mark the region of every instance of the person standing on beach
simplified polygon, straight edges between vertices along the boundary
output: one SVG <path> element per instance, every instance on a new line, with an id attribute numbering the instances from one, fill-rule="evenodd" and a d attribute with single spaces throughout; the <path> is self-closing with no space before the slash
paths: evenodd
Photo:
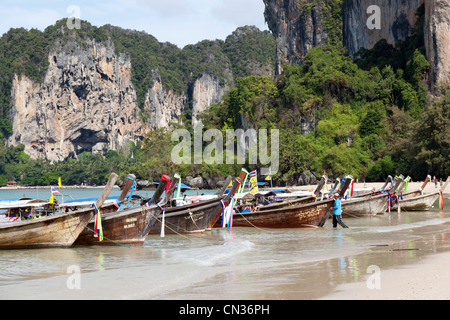
<path id="1" fill-rule="evenodd" d="M 341 204 L 341 200 L 338 195 L 334 195 L 335 203 L 334 201 L 333 218 L 333 228 L 337 228 L 337 224 L 341 225 L 344 228 L 348 228 L 348 226 L 344 224 L 344 223 L 341 219 L 342 211 Z"/>

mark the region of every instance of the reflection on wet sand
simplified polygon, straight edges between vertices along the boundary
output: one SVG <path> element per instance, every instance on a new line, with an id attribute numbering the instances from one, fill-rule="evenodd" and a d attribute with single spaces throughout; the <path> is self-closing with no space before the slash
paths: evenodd
<path id="1" fill-rule="evenodd" d="M 254 299 L 319 299 L 328 296 L 346 284 L 363 284 L 371 276 L 375 276 L 374 270 L 381 270 L 382 275 L 388 270 L 414 265 L 433 254 L 450 251 L 447 235 L 450 231 L 450 201 L 446 200 L 446 209 L 442 212 L 436 208 L 426 212 L 397 212 L 375 217 L 348 218 L 344 220 L 350 229 L 333 229 L 330 222 L 324 228 L 294 229 L 233 228 L 231 235 L 228 229 L 214 229 L 203 234 L 187 235 L 167 235 L 163 238 L 157 235 L 149 236 L 143 246 L 138 248 L 82 246 L 64 249 L 20 250 L 0 251 L 0 299 L 22 299 L 37 297 L 41 299 Z M 67 268 L 76 265 L 81 273 L 81 289 L 69 290 L 66 285 L 68 277 Z"/>

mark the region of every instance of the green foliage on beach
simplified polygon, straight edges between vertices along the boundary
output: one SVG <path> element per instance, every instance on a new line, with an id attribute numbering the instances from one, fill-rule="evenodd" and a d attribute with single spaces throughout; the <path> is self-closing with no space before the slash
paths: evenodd
<path id="1" fill-rule="evenodd" d="M 393 174 L 409 175 L 414 180 L 422 179 L 428 174 L 444 177 L 450 174 L 450 89 L 438 89 L 433 98 L 428 97 L 426 76 L 430 66 L 425 56 L 423 37 L 423 6 L 418 12 L 418 24 L 412 36 L 394 47 L 383 40 L 370 49 L 363 49 L 351 58 L 341 44 L 340 11 L 342 1 L 324 2 L 325 24 L 331 39 L 328 46 L 313 48 L 306 56 L 302 65 L 285 65 L 277 79 L 255 75 L 275 63 L 275 39 L 267 32 L 262 32 L 252 27 L 239 28 L 225 40 L 203 41 L 181 49 L 169 43 L 159 43 L 154 37 L 143 32 L 127 30 L 108 25 L 99 28 L 82 21 L 82 29 L 72 34 L 68 32 L 59 40 L 62 48 L 67 41 L 75 41 L 84 47 L 89 38 L 99 42 L 112 41 L 117 54 L 128 54 L 131 61 L 133 82 L 136 88 L 138 104 L 142 108 L 147 90 L 153 83 L 155 76 L 159 76 L 166 87 L 178 92 L 191 92 L 193 82 L 205 72 L 220 79 L 222 85 L 228 84 L 230 88 L 220 103 L 213 105 L 200 116 L 205 130 L 213 128 L 220 129 L 224 135 L 227 129 L 247 128 L 264 129 L 278 129 L 280 133 L 279 172 L 273 177 L 280 182 L 295 183 L 304 172 L 310 172 L 319 177 L 325 172 L 329 176 L 336 177 L 348 174 L 365 181 L 380 181 Z M 126 151 L 118 152 L 110 150 L 104 155 L 84 153 L 75 158 L 51 164 L 42 160 L 32 160 L 24 152 L 23 146 L 0 148 L 0 186 L 13 179 L 24 185 L 41 185 L 56 184 L 58 176 L 63 177 L 63 184 L 101 184 L 106 182 L 108 174 L 114 170 L 122 175 L 132 172 L 142 179 L 158 180 L 162 174 L 178 172 L 184 177 L 200 175 L 205 178 L 238 174 L 241 167 L 256 169 L 266 164 L 194 164 L 174 164 L 170 154 L 178 141 L 172 141 L 170 128 L 150 132 L 140 146 L 132 144 Z M 0 39 L 0 140 L 9 135 L 12 129 L 8 120 L 11 79 L 14 74 L 24 74 L 36 81 L 42 81 L 47 65 L 47 55 L 56 38 L 61 36 L 65 19 L 43 31 L 13 29 Z M 185 127 L 193 134 L 187 111 Z"/>
<path id="2" fill-rule="evenodd" d="M 130 167 L 137 166 L 141 163 L 141 147 L 130 143 L 126 149 L 120 153 L 110 149 L 105 156 L 88 152 L 84 152 L 78 155 L 78 159 L 74 159 L 70 158 L 65 160 L 52 163 L 46 161 L 42 159 L 33 160 L 25 153 L 23 145 L 6 147 L 0 150 L 0 186 L 6 186 L 8 181 L 13 180 L 17 181 L 19 185 L 26 186 L 38 186 L 57 185 L 60 176 L 64 185 L 79 185 L 83 184 L 92 185 L 103 185 L 107 182 L 110 172 L 118 173 L 120 178 L 125 178 L 129 171 Z"/>

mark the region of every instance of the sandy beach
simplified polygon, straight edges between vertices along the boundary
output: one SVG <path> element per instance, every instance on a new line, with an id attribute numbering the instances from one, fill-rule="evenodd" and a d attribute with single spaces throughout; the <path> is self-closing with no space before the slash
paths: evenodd
<path id="1" fill-rule="evenodd" d="M 450 299 L 450 273 L 448 269 L 448 264 L 450 261 L 450 252 L 445 252 L 427 256 L 417 263 L 410 265 L 403 265 L 393 269 L 381 270 L 380 269 L 378 287 L 376 286 L 375 273 L 366 276 L 365 281 L 354 283 L 343 284 L 337 287 L 336 292 L 321 298 L 327 300 L 446 300 Z"/>
<path id="2" fill-rule="evenodd" d="M 379 270 L 379 287 L 375 289 L 375 273 L 369 275 L 361 282 L 344 284 L 337 287 L 336 292 L 326 296 L 320 299 L 333 300 L 446 300 L 450 299 L 450 274 L 448 265 L 450 261 L 450 251 L 428 255 L 422 258 L 417 262 L 412 264 L 402 265 L 384 270 Z M 439 191 L 439 182 L 436 188 L 434 183 L 429 183 L 424 190 L 424 193 L 429 193 Z M 414 182 L 409 184 L 408 190 L 420 189 L 423 182 Z M 450 196 L 450 184 L 443 192 L 445 197 Z M 368 184 L 372 187 L 378 187 L 382 185 L 381 183 Z M 364 184 L 360 183 L 353 187 L 362 189 Z"/>

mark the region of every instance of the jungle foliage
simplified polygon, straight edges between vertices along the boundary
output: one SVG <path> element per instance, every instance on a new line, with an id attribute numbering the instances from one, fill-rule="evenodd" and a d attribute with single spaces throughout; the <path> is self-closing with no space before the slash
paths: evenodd
<path id="1" fill-rule="evenodd" d="M 335 27 L 334 7 L 328 7 L 327 25 L 330 30 L 336 30 L 328 46 L 314 48 L 306 56 L 303 65 L 285 65 L 282 74 L 275 79 L 255 75 L 252 71 L 256 66 L 274 62 L 275 44 L 270 35 L 247 27 L 238 29 L 224 41 L 204 41 L 180 49 L 170 43 L 160 43 L 148 34 L 122 29 L 108 25 L 100 28 L 87 25 L 81 39 L 95 38 L 97 42 L 113 39 L 117 52 L 125 52 L 130 55 L 133 67 L 133 81 L 136 85 L 139 104 L 143 105 L 144 93 L 153 82 L 152 71 L 157 70 L 164 84 L 176 91 L 188 91 L 193 80 L 205 72 L 216 76 L 224 83 L 229 80 L 227 73 L 230 69 L 234 76 L 233 83 L 221 102 L 212 106 L 200 116 L 206 129 L 220 129 L 224 135 L 226 130 L 239 128 L 278 129 L 280 134 L 279 172 L 273 178 L 279 182 L 296 183 L 302 172 L 313 172 L 318 178 L 324 173 L 333 177 L 348 174 L 365 181 L 380 181 L 393 174 L 409 175 L 414 180 L 423 179 L 428 174 L 444 178 L 450 174 L 450 89 L 437 87 L 432 98 L 428 91 L 427 76 L 430 66 L 425 56 L 420 15 L 415 33 L 405 41 L 393 46 L 382 40 L 371 49 L 363 49 L 352 59 L 338 41 L 342 35 Z M 0 186 L 10 179 L 19 180 L 21 184 L 54 184 L 58 176 L 63 176 L 63 184 L 77 184 L 85 180 L 93 184 L 105 183 L 108 173 L 115 171 L 123 174 L 134 172 L 140 178 L 155 180 L 165 173 L 208 177 L 237 175 L 241 167 L 257 170 L 262 164 L 174 164 L 171 158 L 171 151 L 178 141 L 172 141 L 169 128 L 150 132 L 142 144 L 131 144 L 128 150 L 120 153 L 110 150 L 105 156 L 82 153 L 78 158 L 50 164 L 42 160 L 31 160 L 23 151 L 23 146 L 0 148 Z M 12 73 L 24 73 L 36 80 L 42 79 L 46 66 L 46 52 L 54 39 L 54 34 L 60 32 L 62 26 L 53 26 L 44 32 L 13 29 L 0 39 L 0 103 L 4 106 L 9 105 L 7 95 Z M 0 130 L 5 137 L 12 131 L 10 124 L 4 120 L 8 110 L 3 106 Z M 27 47 L 27 37 L 39 42 L 34 48 Z M 4 55 L 12 50 L 15 54 Z"/>

